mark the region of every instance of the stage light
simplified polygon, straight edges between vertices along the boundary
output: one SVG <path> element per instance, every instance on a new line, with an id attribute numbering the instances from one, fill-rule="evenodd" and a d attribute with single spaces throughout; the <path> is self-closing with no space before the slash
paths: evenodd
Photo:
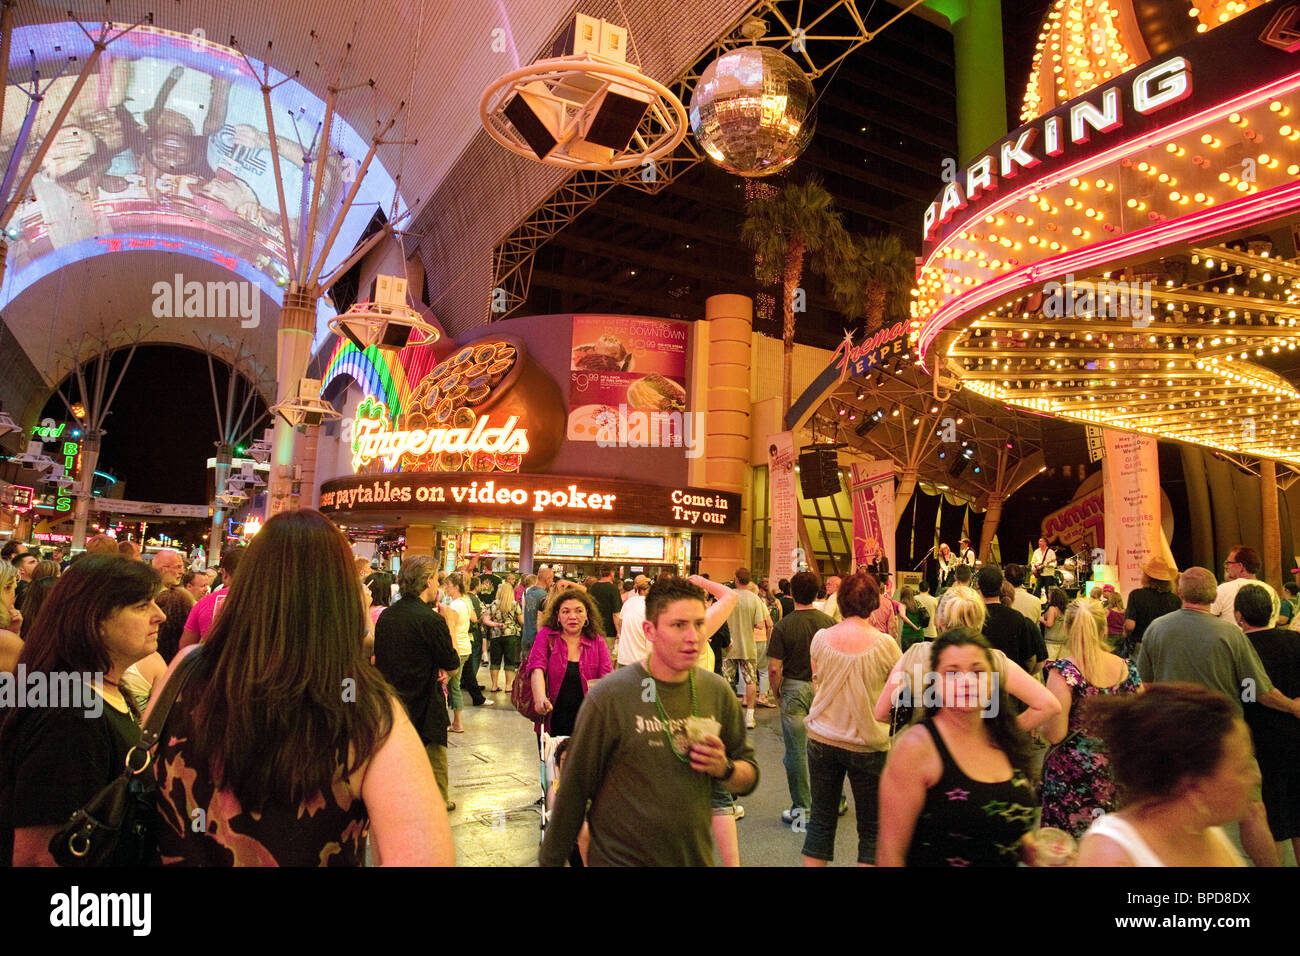
<path id="1" fill-rule="evenodd" d="M 877 408 L 869 417 L 865 419 L 855 428 L 855 432 L 859 437 L 863 437 L 885 417 L 885 411 L 881 408 Z"/>

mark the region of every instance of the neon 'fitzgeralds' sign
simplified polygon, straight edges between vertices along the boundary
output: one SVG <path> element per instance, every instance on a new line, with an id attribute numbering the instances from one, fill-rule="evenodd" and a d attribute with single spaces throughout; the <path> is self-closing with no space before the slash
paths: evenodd
<path id="1" fill-rule="evenodd" d="M 965 170 L 965 176 L 947 184 L 939 198 L 928 207 L 923 218 L 923 240 L 933 239 L 939 225 L 949 222 L 957 211 L 998 188 L 999 179 L 1011 179 L 1051 158 L 1063 155 L 1068 149 L 1088 143 L 1093 131 L 1106 134 L 1124 124 L 1120 86 L 1109 86 L 1092 98 L 1079 98 L 1066 109 L 1046 116 L 992 147 Z M 1144 69 L 1133 77 L 1130 89 L 1134 112 L 1145 116 L 1187 98 L 1192 92 L 1191 67 L 1183 56 L 1175 56 Z"/>
<path id="2" fill-rule="evenodd" d="M 526 429 L 517 428 L 518 416 L 510 416 L 501 427 L 488 427 L 489 417 L 480 417 L 472 428 L 445 428 L 402 430 L 390 430 L 386 405 L 373 396 L 367 396 L 358 407 L 354 428 L 352 466 L 356 472 L 379 457 L 387 469 L 394 469 L 404 454 L 416 457 L 443 452 L 466 453 L 482 452 L 525 455 L 529 449 Z"/>

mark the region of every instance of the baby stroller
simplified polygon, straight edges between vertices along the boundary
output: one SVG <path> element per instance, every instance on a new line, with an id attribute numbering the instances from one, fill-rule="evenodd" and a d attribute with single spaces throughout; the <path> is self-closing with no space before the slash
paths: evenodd
<path id="1" fill-rule="evenodd" d="M 542 748 L 540 774 L 543 797 L 541 813 L 541 836 L 544 837 L 550 819 L 553 784 L 558 780 L 558 763 L 556 751 L 561 742 L 569 740 L 567 736 L 552 737 L 543 730 L 541 738 Z"/>
<path id="2" fill-rule="evenodd" d="M 557 783 L 559 775 L 559 757 L 570 739 L 567 735 L 552 737 L 543 730 L 542 737 L 541 780 L 543 791 L 543 797 L 541 811 L 541 839 L 545 838 L 546 830 L 551 818 L 551 804 L 554 797 L 553 787 Z M 584 866 L 578 845 L 574 845 L 569 861 L 571 866 Z"/>

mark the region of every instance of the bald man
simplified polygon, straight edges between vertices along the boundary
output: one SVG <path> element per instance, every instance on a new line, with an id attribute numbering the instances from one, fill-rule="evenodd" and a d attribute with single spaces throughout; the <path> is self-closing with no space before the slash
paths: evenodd
<path id="1" fill-rule="evenodd" d="M 152 563 L 153 568 L 159 573 L 164 588 L 169 588 L 179 585 L 185 572 L 184 560 L 180 552 L 170 549 L 162 549 L 155 554 Z"/>

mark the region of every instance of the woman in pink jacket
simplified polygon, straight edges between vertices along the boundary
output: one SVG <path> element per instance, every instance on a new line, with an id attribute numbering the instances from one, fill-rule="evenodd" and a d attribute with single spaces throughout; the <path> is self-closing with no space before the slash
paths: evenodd
<path id="1" fill-rule="evenodd" d="M 586 695 L 589 682 L 609 674 L 613 667 L 607 644 L 595 623 L 599 619 L 596 605 L 587 593 L 573 589 L 565 589 L 552 596 L 539 616 L 539 628 L 527 663 L 536 711 L 545 716 L 545 722 L 535 725 L 539 735 L 544 726 L 550 736 L 567 736 L 572 734 L 579 709 Z"/>

